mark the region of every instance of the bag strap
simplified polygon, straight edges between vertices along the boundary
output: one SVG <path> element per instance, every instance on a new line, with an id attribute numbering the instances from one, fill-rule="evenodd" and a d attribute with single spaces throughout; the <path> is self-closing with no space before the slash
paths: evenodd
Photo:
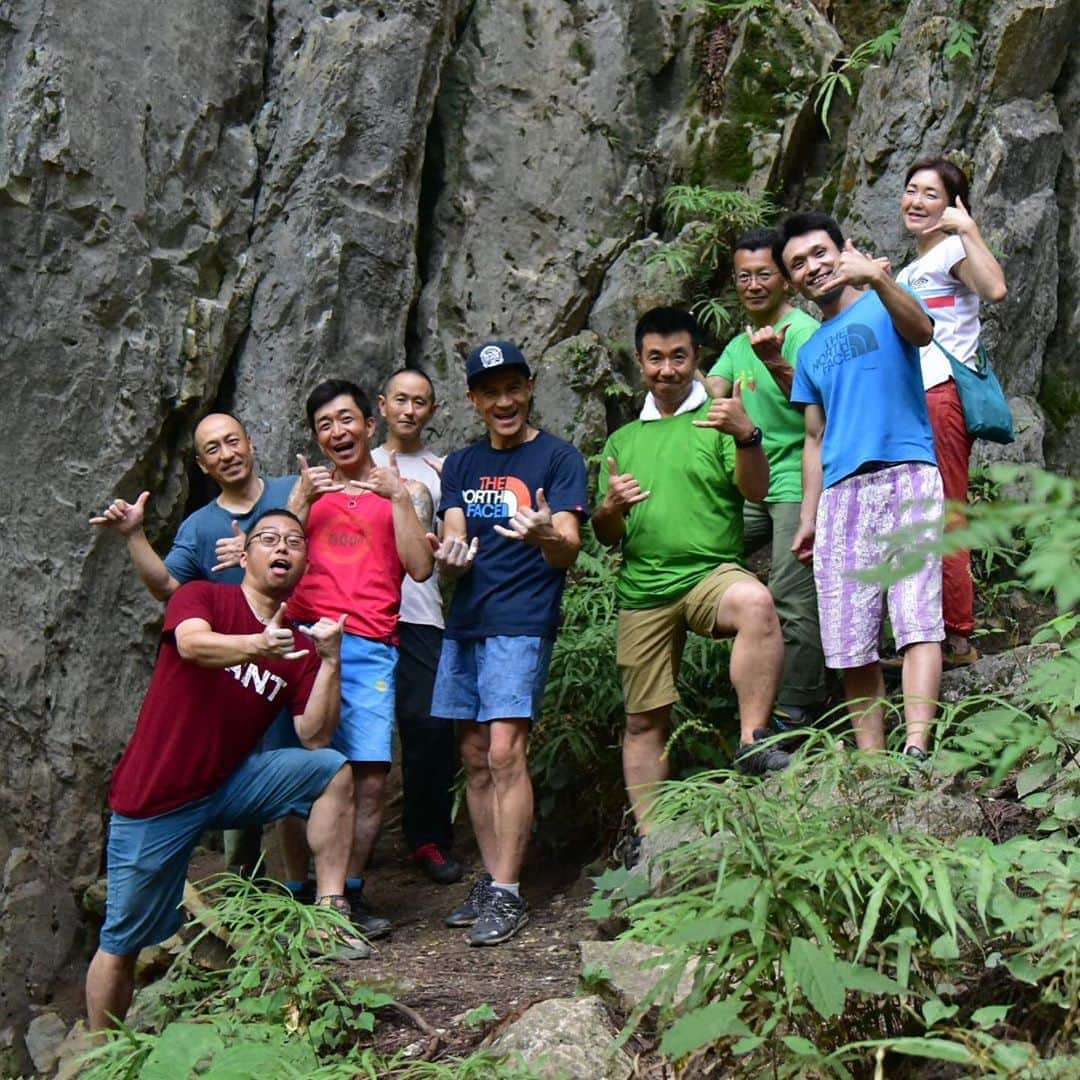
<path id="1" fill-rule="evenodd" d="M 975 366 L 973 367 L 959 360 L 943 346 L 936 337 L 932 337 L 932 342 L 944 355 L 951 364 L 962 364 L 980 377 L 984 377 L 989 367 L 989 358 L 981 337 L 977 341 L 975 357 Z"/>

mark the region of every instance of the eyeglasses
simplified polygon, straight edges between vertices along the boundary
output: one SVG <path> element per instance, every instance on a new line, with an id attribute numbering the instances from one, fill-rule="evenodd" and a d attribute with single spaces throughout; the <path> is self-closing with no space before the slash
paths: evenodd
<path id="1" fill-rule="evenodd" d="M 766 270 L 754 273 L 744 271 L 737 274 L 735 279 L 738 284 L 744 286 L 749 284 L 755 280 L 761 284 L 766 285 L 778 275 L 778 271 Z"/>
<path id="2" fill-rule="evenodd" d="M 283 539 L 287 548 L 296 551 L 304 549 L 307 543 L 306 537 L 302 534 L 293 532 L 293 533 L 284 534 L 271 530 L 264 530 L 248 538 L 248 545 L 254 542 L 265 548 L 272 549 L 278 546 Z"/>

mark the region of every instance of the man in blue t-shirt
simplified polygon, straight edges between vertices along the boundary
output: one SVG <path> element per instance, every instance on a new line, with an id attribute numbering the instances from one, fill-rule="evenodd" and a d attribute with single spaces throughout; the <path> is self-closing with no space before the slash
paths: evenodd
<path id="1" fill-rule="evenodd" d="M 901 560 L 892 535 L 903 531 L 915 539 L 933 538 L 941 529 L 943 497 L 921 376 L 919 348 L 932 340 L 933 321 L 916 296 L 892 280 L 886 261 L 869 258 L 845 241 L 835 220 L 823 213 L 799 213 L 782 221 L 774 249 L 775 261 L 804 296 L 816 302 L 825 318 L 820 328 L 800 347 L 791 401 L 805 406 L 802 512 L 792 548 L 800 558 L 813 561 L 823 648 L 828 666 L 842 671 L 849 713 L 860 749 L 884 748 L 884 686 L 877 648 L 885 598 L 897 646 L 902 651 L 906 756 L 923 761 L 940 684 L 942 623 L 940 555 L 927 558 L 888 587 L 860 575 Z"/>
<path id="2" fill-rule="evenodd" d="M 145 509 L 150 493 L 144 490 L 133 503 L 118 498 L 89 523 L 109 528 L 126 538 L 131 560 L 146 589 L 157 599 L 166 602 L 181 585 L 194 579 L 239 585 L 245 574 L 240 560 L 248 526 L 269 510 L 286 508 L 296 477 L 262 478 L 257 473 L 253 446 L 243 424 L 233 415 L 212 412 L 200 421 L 193 432 L 196 464 L 222 489 L 217 498 L 183 520 L 170 551 L 163 560 L 152 548 L 143 528 Z M 281 832 L 284 857 L 289 878 L 306 878 L 308 857 L 301 823 L 284 825 Z M 254 865 L 258 857 L 261 829 L 226 831 L 226 864 Z"/>
<path id="3" fill-rule="evenodd" d="M 526 759 L 529 726 L 539 713 L 558 622 L 565 575 L 581 550 L 580 525 L 587 516 L 586 472 L 583 457 L 573 446 L 528 424 L 534 381 L 525 357 L 511 341 L 493 341 L 476 348 L 466 360 L 468 396 L 487 428 L 487 437 L 446 457 L 442 474 L 443 541 L 429 535 L 442 576 L 458 579 L 448 616 L 431 709 L 433 716 L 458 721 L 469 812 L 485 867 L 463 903 L 445 921 L 452 927 L 471 926 L 470 945 L 496 945 L 515 935 L 528 919 L 518 882 L 532 821 L 533 795 Z"/>

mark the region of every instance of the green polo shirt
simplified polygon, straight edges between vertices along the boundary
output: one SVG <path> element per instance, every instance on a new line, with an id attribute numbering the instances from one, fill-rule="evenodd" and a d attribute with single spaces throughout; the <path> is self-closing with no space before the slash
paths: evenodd
<path id="1" fill-rule="evenodd" d="M 708 375 L 722 377 L 730 383 L 740 382 L 744 407 L 749 417 L 763 432 L 763 447 L 770 465 L 770 483 L 765 502 L 800 502 L 802 497 L 801 466 L 804 438 L 803 411 L 790 403 L 763 362 L 754 353 L 747 334 L 742 332 L 728 344 Z M 821 325 L 810 316 L 798 309 L 792 309 L 775 323 L 775 329 L 786 323 L 788 328 L 781 351 L 784 358 L 794 367 L 798 349 Z"/>

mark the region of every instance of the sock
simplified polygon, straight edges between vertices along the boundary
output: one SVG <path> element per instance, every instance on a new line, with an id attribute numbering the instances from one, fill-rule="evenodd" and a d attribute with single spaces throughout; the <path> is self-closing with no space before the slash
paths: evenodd
<path id="1" fill-rule="evenodd" d="M 516 897 L 520 897 L 519 882 L 509 883 L 501 883 L 493 881 L 492 883 L 492 887 L 505 891 Z"/>
<path id="2" fill-rule="evenodd" d="M 305 887 L 310 879 L 305 880 L 291 880 L 283 882 L 285 886 L 294 896 L 304 890 Z"/>
<path id="3" fill-rule="evenodd" d="M 362 877 L 347 877 L 345 883 L 345 889 L 348 891 L 360 891 L 363 887 L 365 879 Z"/>

